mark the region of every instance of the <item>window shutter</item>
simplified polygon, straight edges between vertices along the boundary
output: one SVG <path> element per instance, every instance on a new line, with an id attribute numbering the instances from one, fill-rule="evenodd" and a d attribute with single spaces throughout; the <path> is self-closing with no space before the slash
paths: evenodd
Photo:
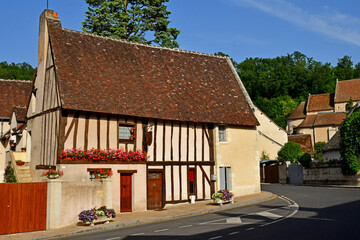
<path id="1" fill-rule="evenodd" d="M 223 167 L 221 167 L 219 168 L 220 172 L 220 190 L 226 189 L 225 188 L 225 180 L 226 182 L 225 173 L 225 168 Z"/>
<path id="2" fill-rule="evenodd" d="M 231 189 L 230 174 L 230 167 L 226 167 L 225 169 L 226 183 L 225 187 L 228 191 L 229 190 Z"/>

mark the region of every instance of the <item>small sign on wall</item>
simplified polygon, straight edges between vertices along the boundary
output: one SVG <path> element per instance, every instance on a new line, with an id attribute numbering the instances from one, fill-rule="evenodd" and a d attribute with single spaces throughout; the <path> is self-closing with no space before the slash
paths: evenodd
<path id="1" fill-rule="evenodd" d="M 98 190 L 97 192 L 96 190 L 96 196 L 99 197 L 103 197 L 103 191 L 102 190 Z"/>

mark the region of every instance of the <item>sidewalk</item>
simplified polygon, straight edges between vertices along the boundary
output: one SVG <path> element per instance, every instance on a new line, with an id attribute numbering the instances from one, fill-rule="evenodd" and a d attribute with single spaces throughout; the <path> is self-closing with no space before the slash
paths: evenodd
<path id="1" fill-rule="evenodd" d="M 26 239 L 47 239 L 64 236 L 80 233 L 105 230 L 108 229 L 118 228 L 157 221 L 161 221 L 202 214 L 212 212 L 243 206 L 250 205 L 276 198 L 277 196 L 269 192 L 262 192 L 260 193 L 239 197 L 235 197 L 234 204 L 226 204 L 222 206 L 213 204 L 213 200 L 201 201 L 194 203 L 196 204 L 184 203 L 171 205 L 167 205 L 164 210 L 150 210 L 142 212 L 118 214 L 114 221 L 109 224 L 98 224 L 93 227 L 87 226 L 79 226 L 75 224 L 57 229 L 43 231 L 23 233 L 7 235 L 0 235 L 0 240 L 7 239 L 21 240 Z"/>

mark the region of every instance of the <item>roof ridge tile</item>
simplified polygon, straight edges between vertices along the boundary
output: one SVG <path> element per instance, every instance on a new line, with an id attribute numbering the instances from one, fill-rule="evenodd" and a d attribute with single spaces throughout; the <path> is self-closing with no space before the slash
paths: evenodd
<path id="1" fill-rule="evenodd" d="M 113 38 L 114 37 L 103 36 L 92 33 L 78 31 L 66 28 L 63 28 L 61 29 L 70 32 L 77 33 L 94 37 L 100 38 L 107 39 L 124 43 L 129 44 L 152 48 L 161 49 L 178 52 L 195 54 L 198 55 L 213 57 L 218 58 L 225 59 L 228 57 L 226 56 L 220 56 L 212 54 L 204 53 L 193 51 L 185 50 L 177 48 L 171 48 L 146 44 L 128 41 L 128 40 Z"/>

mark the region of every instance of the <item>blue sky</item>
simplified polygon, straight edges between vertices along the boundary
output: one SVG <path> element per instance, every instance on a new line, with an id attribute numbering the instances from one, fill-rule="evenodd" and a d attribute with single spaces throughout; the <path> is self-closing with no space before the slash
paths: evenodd
<path id="1" fill-rule="evenodd" d="M 229 54 L 235 61 L 239 62 L 251 57 L 271 58 L 298 51 L 323 63 L 328 62 L 335 66 L 338 59 L 346 55 L 351 56 L 354 64 L 360 62 L 360 1 L 356 0 L 227 0 L 170 0 L 167 7 L 172 13 L 170 17 L 171 27 L 175 27 L 181 30 L 178 40 L 181 49 L 213 54 L 220 51 Z M 34 68 L 37 64 L 37 41 L 39 16 L 46 7 L 46 0 L 0 0 L 0 27 L 1 31 L 0 44 L 0 61 L 15 62 L 29 62 Z M 87 6 L 83 0 L 49 0 L 49 8 L 56 11 L 62 22 L 62 27 L 81 31 L 81 26 Z"/>

